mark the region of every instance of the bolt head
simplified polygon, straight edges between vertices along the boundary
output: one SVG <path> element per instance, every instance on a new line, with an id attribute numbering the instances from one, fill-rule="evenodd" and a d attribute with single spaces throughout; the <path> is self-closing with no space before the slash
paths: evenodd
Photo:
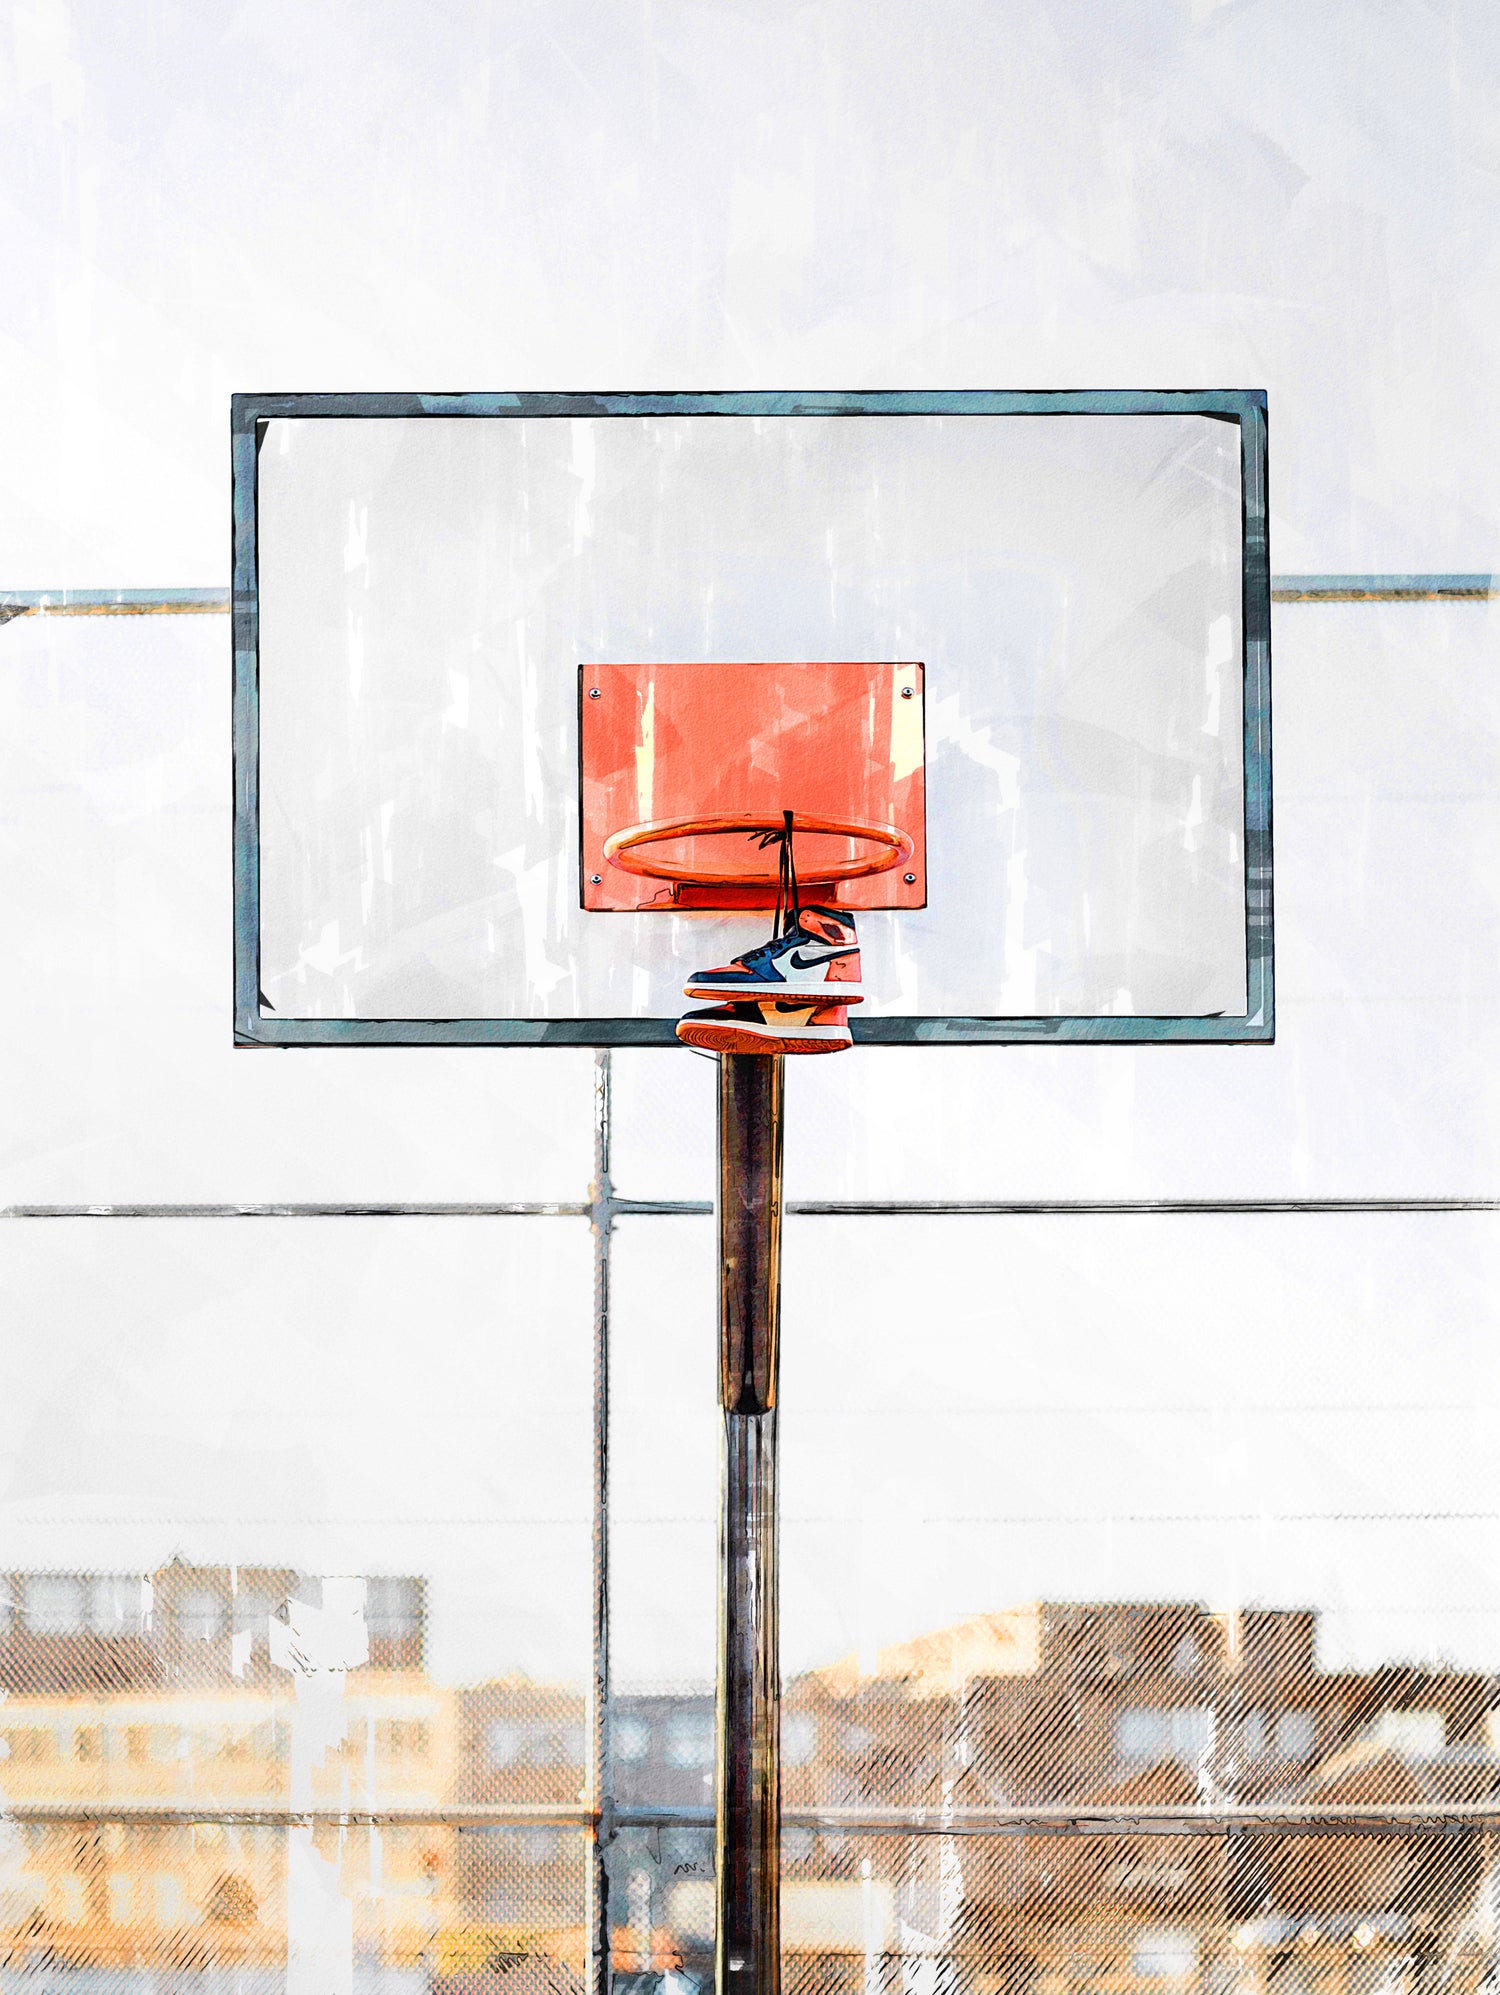
<path id="1" fill-rule="evenodd" d="M 598 700 L 601 696 L 601 692 L 599 688 L 595 687 L 588 690 L 588 697 L 593 700 Z"/>
<path id="2" fill-rule="evenodd" d="M 597 885 L 601 883 L 602 879 L 602 875 L 594 873 L 590 875 L 591 884 Z"/>
<path id="3" fill-rule="evenodd" d="M 916 874 L 908 872 L 903 876 L 906 884 L 914 884 L 916 881 Z"/>
<path id="4" fill-rule="evenodd" d="M 914 689 L 908 686 L 901 689 L 901 697 L 904 699 L 911 699 L 914 695 Z"/>

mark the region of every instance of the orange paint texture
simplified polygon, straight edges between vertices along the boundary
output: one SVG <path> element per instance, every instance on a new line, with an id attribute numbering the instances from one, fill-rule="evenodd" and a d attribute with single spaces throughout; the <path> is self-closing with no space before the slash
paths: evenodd
<path id="1" fill-rule="evenodd" d="M 794 849 L 804 897 L 856 909 L 910 909 L 926 902 L 924 676 L 920 662 L 840 662 L 589 664 L 580 671 L 581 903 L 589 910 L 770 908 L 774 903 L 778 851 L 746 832 L 682 834 L 633 849 L 675 873 L 698 870 L 719 877 L 712 886 L 641 876 L 606 857 L 606 840 L 630 827 L 704 817 L 748 817 L 779 825 L 783 813 L 905 834 L 912 850 L 894 866 L 856 878 L 836 877 L 861 861 L 878 859 L 891 843 L 799 829 Z"/>

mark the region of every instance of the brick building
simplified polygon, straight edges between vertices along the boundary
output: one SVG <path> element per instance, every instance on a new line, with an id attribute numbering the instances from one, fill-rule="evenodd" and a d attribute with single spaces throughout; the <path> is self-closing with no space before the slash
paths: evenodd
<path id="1" fill-rule="evenodd" d="M 348 1894 L 352 1945 L 374 1957 L 417 1960 L 451 1920 L 452 1836 L 439 1822 L 386 1835 L 375 1863 L 370 1841 L 285 1822 L 296 1810 L 391 1807 L 440 1813 L 455 1786 L 453 1700 L 422 1671 L 424 1586 L 412 1575 L 324 1582 L 283 1569 L 173 1565 L 149 1575 L 17 1572 L 0 1580 L 0 1798 L 13 1827 L 0 1848 L 0 1919 L 9 1966 L 153 1973 L 214 1969 L 277 1980 L 287 1960 L 289 1903 L 331 1887 Z M 317 1680 L 322 1694 L 304 1698 L 300 1685 Z M 195 1809 L 230 1819 L 193 1821 Z"/>
<path id="2" fill-rule="evenodd" d="M 824 1874 L 888 1878 L 896 1908 L 897 1952 L 985 1995 L 1107 1995 L 1174 1986 L 1212 1995 L 1372 1995 L 1419 1988 L 1472 1989 L 1493 1972 L 1497 1870 L 1483 1826 L 1462 1832 L 1462 1811 L 1500 1803 L 1493 1679 L 1439 1666 L 1332 1672 L 1318 1667 L 1314 1613 L 1266 1608 L 1218 1615 L 1195 1603 L 1043 1603 L 970 1620 L 883 1651 L 866 1672 L 850 1661 L 787 1684 L 786 1709 L 816 1730 L 816 1748 L 784 1777 L 787 1806 L 1011 1813 L 1013 1832 L 998 1836 L 834 1837 L 832 1851 L 807 1853 Z M 1454 1807 L 1461 1819 L 1444 1842 L 1353 1831 L 1379 1809 Z M 1226 1837 L 1201 1818 L 1227 1805 L 1261 1811 L 1267 1826 Z M 1112 1832 L 1113 1811 L 1144 1810 L 1176 1835 Z M 897 1970 L 890 1959 L 847 1964 L 842 1983 L 862 1987 Z M 1024 1834 L 1015 1811 L 1037 1811 Z"/>
<path id="3" fill-rule="evenodd" d="M 1313 1613 L 1259 1608 L 1225 1617 L 1195 1603 L 1043 1603 L 980 1617 L 787 1681 L 783 1703 L 784 1939 L 794 1995 L 1410 1995 L 1471 1995 L 1493 1983 L 1500 1882 L 1482 1809 L 1500 1809 L 1500 1699 L 1489 1676 L 1434 1666 L 1334 1672 L 1319 1667 Z M 173 1565 L 149 1576 L 17 1573 L 0 1582 L 0 1794 L 14 1827 L 0 1847 L 0 1911 L 12 1964 L 141 1970 L 220 1968 L 277 1979 L 307 1890 L 346 1905 L 354 1956 L 416 1975 L 440 1995 L 473 1995 L 501 1965 L 570 1988 L 583 1965 L 588 1839 L 575 1814 L 591 1797 L 591 1714 L 582 1691 L 514 1676 L 448 1690 L 423 1669 L 424 1586 L 414 1577 L 316 1583 L 286 1570 Z M 620 1695 L 611 1726 L 616 1804 L 675 1811 L 675 1824 L 620 1829 L 609 1853 L 615 1962 L 627 1974 L 675 1965 L 702 1980 L 711 1966 L 714 1709 L 707 1693 Z M 418 1819 L 374 1832 L 296 1825 L 297 1809 L 403 1812 Z M 874 1833 L 868 1816 L 920 1811 L 933 1834 Z M 945 1813 L 990 1818 L 1006 1833 L 943 1834 Z M 1224 1835 L 1212 1818 L 1225 1806 L 1261 1811 L 1254 1828 Z M 1403 1814 L 1436 1812 L 1443 1836 L 1397 1832 Z M 462 1820 L 487 1807 L 516 1815 L 503 1827 Z"/>

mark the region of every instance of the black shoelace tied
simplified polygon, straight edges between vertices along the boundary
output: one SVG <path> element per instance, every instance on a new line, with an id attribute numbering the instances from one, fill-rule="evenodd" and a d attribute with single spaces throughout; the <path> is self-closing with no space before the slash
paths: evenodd
<path id="1" fill-rule="evenodd" d="M 763 850 L 774 844 L 780 846 L 773 940 L 777 941 L 800 925 L 800 895 L 794 856 L 794 813 L 787 809 L 783 814 L 783 824 L 780 828 L 754 834 Z"/>

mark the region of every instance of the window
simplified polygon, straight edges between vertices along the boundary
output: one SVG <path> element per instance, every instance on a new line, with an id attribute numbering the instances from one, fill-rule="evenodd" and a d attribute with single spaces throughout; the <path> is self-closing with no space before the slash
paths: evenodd
<path id="1" fill-rule="evenodd" d="M 526 1765 L 536 1767 L 570 1766 L 581 1767 L 585 1760 L 586 1745 L 583 1725 L 555 1725 L 496 1720 L 487 1725 L 485 1736 L 490 1763 L 495 1766 Z"/>
<path id="2" fill-rule="evenodd" d="M 389 1751 L 395 1757 L 421 1757 L 427 1754 L 429 1747 L 428 1725 L 422 1720 L 395 1720 L 389 1724 Z"/>
<path id="3" fill-rule="evenodd" d="M 238 1635 L 250 1634 L 265 1637 L 268 1623 L 278 1603 L 269 1596 L 258 1592 L 236 1592 L 232 1605 L 233 1630 Z"/>
<path id="4" fill-rule="evenodd" d="M 808 1713 L 795 1713 L 784 1717 L 782 1725 L 782 1757 L 785 1764 L 798 1766 L 807 1764 L 813 1757 L 817 1746 L 818 1729 L 815 1715 Z"/>
<path id="5" fill-rule="evenodd" d="M 491 1766 L 506 1767 L 516 1764 L 521 1755 L 523 1728 L 514 1722 L 496 1720 L 489 1723 L 485 1733 L 487 1753 Z"/>
<path id="6" fill-rule="evenodd" d="M 172 1872 L 156 1873 L 152 1880 L 153 1911 L 156 1922 L 161 1925 L 174 1925 L 183 1923 L 185 1904 L 181 1877 Z"/>
<path id="7" fill-rule="evenodd" d="M 614 1759 L 623 1764 L 639 1764 L 649 1757 L 652 1733 L 650 1719 L 638 1714 L 627 1714 L 615 1718 L 612 1737 Z"/>
<path id="8" fill-rule="evenodd" d="M 1124 1707 L 1116 1719 L 1116 1748 L 1122 1757 L 1193 1762 L 1201 1758 L 1212 1740 L 1213 1714 L 1203 1706 L 1155 1707 Z"/>
<path id="9" fill-rule="evenodd" d="M 11 1753 L 17 1760 L 30 1762 L 49 1761 L 56 1757 L 56 1743 L 53 1731 L 46 1727 L 33 1726 L 16 1729 L 8 1734 Z"/>
<path id="10" fill-rule="evenodd" d="M 1304 1710 L 1287 1710 L 1277 1715 L 1275 1732 L 1277 1752 L 1284 1758 L 1295 1761 L 1305 1760 L 1313 1754 L 1316 1736 L 1316 1722 L 1314 1713 Z"/>
<path id="11" fill-rule="evenodd" d="M 24 1609 L 26 1624 L 31 1632 L 41 1634 L 74 1634 L 84 1631 L 87 1610 L 87 1583 L 81 1576 L 74 1574 L 35 1574 L 24 1581 Z"/>
<path id="12" fill-rule="evenodd" d="M 139 1576 L 99 1575 L 88 1581 L 89 1625 L 95 1633 L 107 1636 L 137 1635 L 144 1629 L 146 1617 L 146 1586 Z"/>
<path id="13" fill-rule="evenodd" d="M 1158 1710 L 1127 1707 L 1118 1713 L 1116 1720 L 1116 1749 L 1124 1757 L 1153 1758 L 1165 1757 L 1167 1753 L 1167 1733 L 1166 1713 Z"/>
<path id="14" fill-rule="evenodd" d="M 421 1632 L 421 1602 L 419 1585 L 415 1578 L 395 1576 L 376 1576 L 366 1580 L 365 1622 L 369 1635 L 376 1638 L 395 1640 L 415 1638 Z"/>
<path id="15" fill-rule="evenodd" d="M 214 1745 L 218 1757 L 225 1761 L 248 1762 L 253 1756 L 253 1729 L 242 1726 L 226 1730 L 217 1735 Z"/>
<path id="16" fill-rule="evenodd" d="M 1277 1751 L 1284 1760 L 1312 1760 L 1312 1749 L 1318 1735 L 1318 1723 L 1312 1712 L 1278 1712 L 1277 1717 Z"/>
<path id="17" fill-rule="evenodd" d="M 665 1757 L 668 1764 L 679 1769 L 712 1768 L 715 1760 L 715 1736 L 713 1715 L 708 1712 L 685 1712 L 671 1715 L 666 1726 Z"/>
<path id="18" fill-rule="evenodd" d="M 1439 1756 L 1444 1750 L 1446 1731 L 1444 1715 L 1440 1710 L 1419 1709 L 1383 1712 L 1372 1727 L 1371 1736 L 1378 1743 L 1409 1758 L 1430 1758 Z M 1287 1713 L 1287 1717 L 1308 1715 Z M 1294 1756 L 1288 1747 L 1288 1757 Z"/>
<path id="19" fill-rule="evenodd" d="M 206 1591 L 199 1591 L 185 1595 L 177 1608 L 176 1620 L 179 1632 L 186 1640 L 215 1641 L 223 1631 L 225 1616 L 224 1604 L 217 1595 Z"/>
<path id="20" fill-rule="evenodd" d="M 1190 1930 L 1170 1927 L 1144 1927 L 1138 1934 L 1132 1947 L 1131 1962 L 1133 1974 L 1144 1980 L 1186 1981 L 1194 1975 L 1197 1965 L 1198 1948 L 1196 1938 Z"/>

